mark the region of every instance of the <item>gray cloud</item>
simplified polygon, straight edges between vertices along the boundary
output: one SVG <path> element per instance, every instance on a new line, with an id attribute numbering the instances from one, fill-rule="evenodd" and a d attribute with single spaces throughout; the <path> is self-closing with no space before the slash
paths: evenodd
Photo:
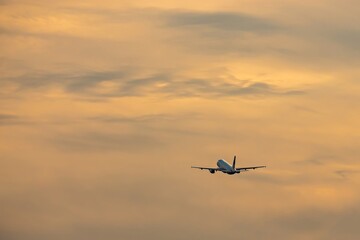
<path id="1" fill-rule="evenodd" d="M 49 85 L 58 85 L 66 90 L 70 93 L 102 98 L 132 96 L 142 96 L 152 94 L 160 94 L 171 97 L 206 97 L 255 96 L 269 96 L 294 95 L 303 94 L 305 91 L 289 89 L 283 89 L 275 85 L 262 82 L 243 80 L 238 80 L 238 84 L 232 83 L 227 83 L 225 79 L 219 78 L 205 79 L 188 79 L 185 77 L 178 77 L 174 74 L 162 73 L 149 75 L 148 77 L 137 77 L 127 70 L 121 71 L 113 71 L 91 72 L 80 74 L 46 73 L 42 74 L 25 75 L 13 78 L 6 79 L 6 81 L 16 82 L 20 86 L 18 90 L 32 90 L 33 88 L 46 87 Z M 116 83 L 117 87 L 109 92 L 103 93 L 96 92 L 99 84 L 106 81 L 110 81 Z"/>
<path id="2" fill-rule="evenodd" d="M 188 139 L 189 135 L 193 141 L 195 138 L 200 139 L 205 136 L 209 139 L 214 137 L 214 132 L 210 131 L 204 132 L 200 131 L 191 125 L 198 122 L 203 122 L 206 117 L 202 114 L 194 112 L 186 112 L 188 113 L 176 114 L 154 114 L 135 116 L 127 117 L 129 116 L 113 115 L 99 115 L 86 118 L 83 120 L 103 124 L 110 124 L 114 127 L 126 127 L 135 130 L 136 132 L 147 133 L 146 136 L 150 136 L 155 139 L 160 139 L 160 143 L 166 142 L 166 144 L 179 146 L 178 140 L 182 138 L 181 142 L 186 145 L 186 141 L 182 141 L 184 137 Z"/>
<path id="3" fill-rule="evenodd" d="M 24 123 L 24 119 L 23 119 L 17 115 L 7 114 L 1 114 L 0 112 L 0 126 L 3 125 L 11 125 Z"/>
<path id="4" fill-rule="evenodd" d="M 306 209 L 288 216 L 283 216 L 278 219 L 274 219 L 274 227 L 278 224 L 277 228 L 283 230 L 293 235 L 302 235 L 305 233 L 310 236 L 318 235 L 316 239 L 323 240 L 328 239 L 335 240 L 340 238 L 351 239 L 356 239 L 360 232 L 360 231 L 356 223 L 358 223 L 360 219 L 360 210 L 356 207 L 349 207 L 342 211 L 338 211 L 315 209 Z"/>
<path id="5" fill-rule="evenodd" d="M 200 12 L 190 11 L 186 12 L 183 12 L 172 12 L 168 13 L 167 24 L 171 27 L 187 27 L 198 26 L 202 28 L 207 27 L 223 31 L 255 32 L 265 32 L 270 30 L 274 30 L 280 27 L 268 20 L 248 15 L 242 13 L 230 12 Z"/>
<path id="6" fill-rule="evenodd" d="M 118 72 L 110 72 L 106 71 L 104 72 L 90 72 L 86 74 L 75 75 L 71 75 L 67 76 L 68 82 L 66 89 L 70 91 L 71 92 L 81 92 L 85 90 L 90 87 L 94 86 L 99 83 L 110 80 L 120 81 L 127 75 L 124 71 Z"/>
<path id="7" fill-rule="evenodd" d="M 179 10 L 167 10 L 152 8 L 137 8 L 126 11 L 120 10 L 81 8 L 61 8 L 66 14 L 75 14 L 80 13 L 90 15 L 97 15 L 101 20 L 100 24 L 109 22 L 113 23 L 142 22 L 150 23 L 150 27 L 164 30 L 165 41 L 160 44 L 168 44 L 205 55 L 220 55 L 232 58 L 240 58 L 258 56 L 270 56 L 282 59 L 289 60 L 293 63 L 307 64 L 316 60 L 320 65 L 333 64 L 356 64 L 358 60 L 357 55 L 360 48 L 360 32 L 357 26 L 346 27 L 339 24 L 335 26 L 331 21 L 310 21 L 311 24 L 297 25 L 286 19 L 265 18 L 240 12 L 207 12 Z M 68 38 L 71 43 L 75 39 L 80 42 L 96 40 L 95 45 L 103 45 L 114 44 L 108 40 L 92 37 L 86 38 L 69 33 L 53 32 L 42 33 L 30 32 L 25 29 L 15 29 L 1 27 L 0 34 L 11 35 L 17 35 L 44 38 L 52 42 L 62 43 L 58 40 Z M 138 39 L 133 39 L 134 44 L 141 44 Z M 171 34 L 175 29 L 176 35 Z"/>
<path id="8" fill-rule="evenodd" d="M 177 34 L 175 38 L 170 38 L 171 42 L 183 48 L 193 51 L 199 52 L 206 55 L 219 54 L 223 55 L 241 57 L 257 55 L 274 54 L 285 55 L 292 51 L 280 45 L 269 43 L 270 37 L 276 34 L 281 34 L 285 31 L 285 26 L 280 24 L 273 20 L 245 14 L 238 12 L 220 12 L 174 11 L 162 12 L 164 25 L 165 27 L 183 34 Z M 254 46 L 254 38 L 256 38 L 256 46 Z"/>
<path id="9" fill-rule="evenodd" d="M 164 27 L 181 28 L 193 27 L 210 28 L 224 31 L 252 32 L 263 33 L 281 28 L 282 26 L 274 21 L 256 16 L 251 15 L 240 12 L 232 12 L 222 11 L 210 12 L 200 11 L 182 10 L 168 9 L 168 10 L 153 8 L 139 8 L 127 9 L 127 11 L 108 9 L 96 9 L 83 7 L 81 8 L 76 7 L 72 8 L 66 7 L 68 8 L 63 8 L 64 11 L 76 14 L 80 12 L 87 14 L 91 14 L 98 15 L 113 22 L 117 22 L 119 21 L 124 22 L 136 20 L 145 20 L 154 22 L 155 24 L 159 21 Z"/>
<path id="10" fill-rule="evenodd" d="M 12 2 L 8 0 L 0 0 L 0 5 L 7 5 Z"/>
<path id="11" fill-rule="evenodd" d="M 30 35 L 30 34 L 24 31 L 15 30 L 13 29 L 9 29 L 2 27 L 0 27 L 0 36 L 3 35 L 19 35 L 23 36 L 26 35 Z M 1 2 L 0 4 L 1 6 Z"/>
<path id="12" fill-rule="evenodd" d="M 109 133 L 90 131 L 85 132 L 81 132 L 69 134 L 57 134 L 56 137 L 46 140 L 50 140 L 56 148 L 63 149 L 70 151 L 113 151 L 132 152 L 137 149 L 141 148 L 143 150 L 162 146 L 166 143 L 159 141 L 161 140 L 154 135 L 150 135 L 137 133 Z"/>
<path id="13" fill-rule="evenodd" d="M 328 154 L 330 155 L 316 155 L 300 161 L 296 161 L 295 163 L 297 164 L 306 165 L 315 165 L 320 166 L 324 165 L 328 163 L 336 162 L 338 160 L 337 156 Z"/>
<path id="14" fill-rule="evenodd" d="M 254 82 L 248 83 L 248 81 L 239 81 L 239 84 L 227 83 L 221 80 L 211 79 L 208 80 L 204 79 L 193 79 L 189 80 L 185 80 L 181 82 L 174 82 L 163 88 L 161 91 L 165 93 L 175 93 L 175 95 L 184 96 L 217 97 L 244 96 L 258 96 L 281 95 L 295 95 L 304 93 L 303 91 L 291 90 L 282 89 L 274 85 L 269 84 L 261 82 Z"/>
<path id="15" fill-rule="evenodd" d="M 351 170 L 339 169 L 341 170 L 336 170 L 335 173 L 336 174 L 340 177 L 344 179 L 346 179 L 350 177 L 352 175 L 357 174 L 360 172 L 356 170 Z"/>
<path id="16" fill-rule="evenodd" d="M 134 21 L 152 23 L 152 27 L 161 27 L 166 30 L 175 30 L 179 33 L 172 37 L 171 33 L 165 33 L 167 42 L 205 54 L 221 54 L 234 55 L 238 57 L 273 54 L 286 59 L 290 59 L 294 62 L 299 61 L 303 62 L 306 57 L 306 64 L 309 59 L 317 59 L 323 62 L 349 63 L 357 59 L 357 54 L 360 47 L 360 31 L 357 26 L 344 26 L 340 24 L 335 26 L 331 21 L 320 21 L 316 19 L 304 25 L 297 25 L 286 19 L 276 20 L 272 18 L 266 18 L 239 12 L 229 12 L 223 11 L 209 12 L 178 10 L 167 10 L 152 8 L 142 8 L 128 9 L 128 11 L 108 9 L 78 8 L 65 7 L 60 9 L 68 14 L 87 14 L 100 16 L 103 22 L 124 23 Z M 28 32 L 28 30 L 17 30 L 1 27 L 0 34 L 13 35 L 26 35 L 34 37 L 50 38 L 54 41 L 63 38 L 83 38 L 69 33 L 52 32 L 44 33 Z M 278 36 L 287 42 L 280 42 L 271 37 Z"/>
<path id="17" fill-rule="evenodd" d="M 53 84 L 57 84 L 64 85 L 68 91 L 72 91 L 77 92 L 82 91 L 103 81 L 112 80 L 121 78 L 126 74 L 123 72 L 118 72 L 104 71 L 102 72 L 91 71 L 84 73 L 80 74 L 74 73 L 70 74 L 62 73 L 37 73 L 5 79 L 12 82 L 17 82 L 21 87 L 27 89 L 47 86 Z"/>
<path id="18" fill-rule="evenodd" d="M 217 54 L 226 55 L 234 57 L 264 56 L 271 55 L 274 57 L 290 60 L 295 63 L 300 61 L 303 64 L 307 64 L 310 59 L 325 64 L 353 64 L 358 61 L 357 54 L 360 48 L 360 31 L 357 26 L 350 27 L 339 24 L 335 26 L 331 21 L 308 21 L 312 24 L 300 25 L 294 24 L 290 21 L 283 19 L 279 21 L 272 18 L 267 19 L 255 16 L 237 12 L 225 12 L 169 11 L 162 13 L 165 17 L 163 21 L 166 27 L 184 32 L 182 37 L 179 33 L 176 37 L 170 40 L 174 43 L 184 48 L 204 54 Z M 284 39 L 280 43 L 279 39 Z"/>
<path id="19" fill-rule="evenodd" d="M 100 121 L 106 123 L 145 123 L 169 121 L 174 121 L 180 119 L 185 120 L 183 119 L 190 116 L 192 120 L 200 115 L 196 113 L 192 113 L 186 115 L 178 116 L 166 114 L 154 114 L 138 116 L 133 117 L 119 116 L 98 116 L 86 118 L 88 120 Z"/>

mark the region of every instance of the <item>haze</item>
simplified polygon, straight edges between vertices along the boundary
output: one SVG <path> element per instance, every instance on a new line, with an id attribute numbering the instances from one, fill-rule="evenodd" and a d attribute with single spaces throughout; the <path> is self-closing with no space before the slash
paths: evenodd
<path id="1" fill-rule="evenodd" d="M 253 1 L 212 0 L 203 2 L 191 1 L 112 1 L 108 0 L 56 1 L 1 0 L 0 6 L 0 238 L 5 240 L 22 239 L 30 240 L 165 239 L 262 239 L 323 240 L 358 239 L 360 216 L 359 192 L 360 116 L 360 25 L 358 1 Z M 237 154 L 237 166 L 267 165 L 267 168 L 231 176 L 192 170 L 191 165 L 214 166 L 220 157 L 230 161 Z"/>

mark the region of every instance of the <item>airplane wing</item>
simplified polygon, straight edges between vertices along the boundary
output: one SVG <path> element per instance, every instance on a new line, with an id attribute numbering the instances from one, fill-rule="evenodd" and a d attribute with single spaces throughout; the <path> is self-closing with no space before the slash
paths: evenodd
<path id="1" fill-rule="evenodd" d="M 203 169 L 207 170 L 218 171 L 222 170 L 219 168 L 213 168 L 203 167 L 191 166 L 191 168 L 195 168 L 203 170 Z"/>
<path id="2" fill-rule="evenodd" d="M 237 171 L 246 171 L 252 169 L 250 170 L 254 170 L 258 168 L 264 168 L 267 166 L 253 166 L 251 167 L 246 167 L 236 168 Z"/>

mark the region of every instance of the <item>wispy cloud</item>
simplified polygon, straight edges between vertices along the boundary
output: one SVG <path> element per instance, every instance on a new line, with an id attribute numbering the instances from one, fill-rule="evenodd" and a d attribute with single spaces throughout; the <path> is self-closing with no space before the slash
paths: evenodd
<path id="1" fill-rule="evenodd" d="M 360 172 L 357 170 L 339 169 L 341 170 L 336 170 L 335 173 L 336 174 L 340 177 L 345 179 L 354 174 L 356 174 Z"/>
<path id="2" fill-rule="evenodd" d="M 159 139 L 151 135 L 136 133 L 130 133 L 126 132 L 122 133 L 108 133 L 92 131 L 86 131 L 84 132 L 80 132 L 69 134 L 59 134 L 55 137 L 47 140 L 51 141 L 53 146 L 61 150 L 72 151 L 89 151 L 90 148 L 93 152 L 111 151 L 132 152 L 137 149 L 141 148 L 143 150 L 163 146 L 166 144 Z"/>
<path id="3" fill-rule="evenodd" d="M 165 93 L 173 93 L 180 96 L 188 96 L 211 97 L 220 97 L 243 96 L 259 96 L 282 95 L 297 95 L 305 92 L 298 90 L 290 90 L 282 89 L 274 85 L 261 82 L 255 82 L 241 81 L 237 84 L 231 83 L 227 83 L 220 80 L 217 81 L 213 79 L 209 80 L 203 79 L 193 79 L 191 80 L 187 80 L 180 82 L 174 82 L 164 87 L 161 91 Z"/>
<path id="4" fill-rule="evenodd" d="M 105 115 L 90 117 L 86 118 L 86 120 L 90 120 L 99 121 L 107 123 L 137 123 L 153 122 L 166 121 L 173 121 L 178 119 L 182 119 L 184 116 L 178 116 L 167 114 L 151 114 L 149 115 L 143 115 L 131 117 L 121 116 L 108 116 L 110 115 L 104 116 Z M 192 112 L 191 117 L 192 118 L 196 118 L 197 114 Z"/>
<path id="5" fill-rule="evenodd" d="M 3 125 L 11 125 L 24 123 L 24 121 L 20 116 L 11 114 L 1 114 L 0 112 L 0 126 Z"/>
<path id="6" fill-rule="evenodd" d="M 237 3 L 233 1 L 190 2 L 178 1 L 104 1 L 94 0 L 77 2 L 68 0 L 55 3 L 43 0 L 35 5 L 28 0 L 0 0 L 2 11 L 0 18 L 1 71 L 0 82 L 0 98 L 2 109 L 0 115 L 0 175 L 4 177 L 0 189 L 1 199 L 0 238 L 17 239 L 209 239 L 229 238 L 266 239 L 270 236 L 275 239 L 355 239 L 359 234 L 357 226 L 359 221 L 358 194 L 359 116 L 355 110 L 359 107 L 358 71 L 360 38 L 355 1 L 340 14 L 337 4 L 283 1 Z M 229 158 L 235 152 L 239 157 L 239 166 L 268 165 L 266 169 L 233 176 L 192 171 L 191 165 L 215 166 L 217 158 Z"/>
<path id="7" fill-rule="evenodd" d="M 231 12 L 202 12 L 188 11 L 178 12 L 174 11 L 166 14 L 167 18 L 166 20 L 169 27 L 190 27 L 211 28 L 216 29 L 220 31 L 227 31 L 250 32 L 259 33 L 277 29 L 280 27 L 266 19 L 245 14 L 241 13 Z"/>
<path id="8" fill-rule="evenodd" d="M 15 77 L 6 79 L 7 81 L 16 82 L 20 86 L 19 90 L 30 90 L 36 88 L 52 85 L 60 86 L 68 92 L 75 94 L 80 94 L 104 98 L 109 97 L 142 96 L 153 94 L 158 94 L 171 97 L 213 97 L 256 96 L 275 96 L 296 95 L 303 94 L 305 91 L 294 89 L 284 89 L 276 85 L 263 82 L 244 80 L 239 80 L 238 83 L 231 83 L 222 78 L 214 78 L 190 79 L 186 77 L 180 77 L 175 74 L 162 73 L 149 75 L 148 77 L 137 77 L 125 70 L 123 71 L 114 71 L 92 72 L 77 74 L 49 73 Z M 112 86 L 102 91 L 104 83 L 108 83 Z"/>
<path id="9" fill-rule="evenodd" d="M 304 160 L 298 161 L 297 160 L 296 164 L 309 165 L 319 165 L 317 166 L 323 165 L 330 162 L 330 163 L 336 161 L 337 157 L 333 155 L 316 155 L 311 157 L 310 157 Z"/>
<path id="10" fill-rule="evenodd" d="M 19 86 L 18 90 L 26 90 L 39 88 L 44 87 L 51 85 L 59 85 L 66 88 L 70 92 L 84 92 L 88 88 L 94 86 L 99 83 L 103 81 L 114 80 L 118 80 L 125 76 L 125 72 L 101 71 L 90 71 L 85 73 L 72 73 L 40 72 L 17 76 L 18 77 L 3 78 L 2 81 L 6 81 L 10 82 L 17 83 Z"/>
<path id="11" fill-rule="evenodd" d="M 358 207 L 351 206 L 340 211 L 334 210 L 308 209 L 274 220 L 274 228 L 286 229 L 294 235 L 302 235 L 305 233 L 310 236 L 319 236 L 318 239 L 328 239 L 335 240 L 344 236 L 349 239 L 355 239 L 359 232 L 359 231 L 355 223 L 360 220 Z M 329 226 L 335 226 L 330 228 Z"/>

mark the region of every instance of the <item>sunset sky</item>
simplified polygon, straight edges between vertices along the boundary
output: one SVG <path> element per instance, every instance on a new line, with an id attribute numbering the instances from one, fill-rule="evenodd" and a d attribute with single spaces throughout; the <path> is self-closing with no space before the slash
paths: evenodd
<path id="1" fill-rule="evenodd" d="M 188 239 L 201 240 L 230 239 L 325 240 L 358 239 L 360 235 L 360 24 L 360 2 L 353 0 L 338 1 L 228 0 L 190 1 L 102 0 L 58 1 L 0 0 L 0 240 L 131 240 Z M 190 168 L 191 165 L 215 167 L 217 159 L 224 158 L 230 162 L 236 153 L 238 166 L 267 165 L 267 168 L 235 175 L 215 174 Z"/>

